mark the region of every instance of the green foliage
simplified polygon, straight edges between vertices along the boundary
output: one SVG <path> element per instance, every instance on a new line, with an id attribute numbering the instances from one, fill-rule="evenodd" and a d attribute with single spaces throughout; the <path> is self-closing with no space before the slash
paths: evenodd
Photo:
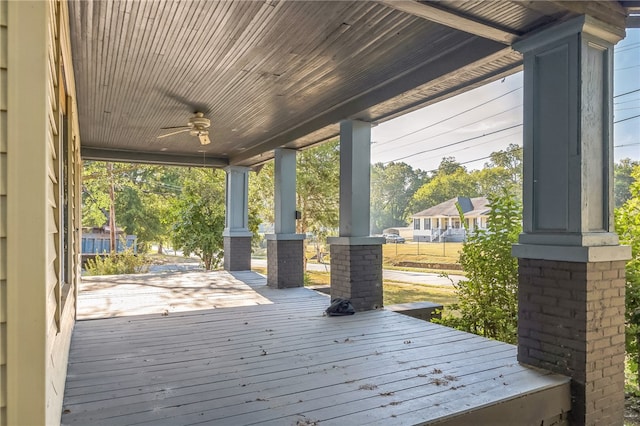
<path id="1" fill-rule="evenodd" d="M 484 169 L 500 168 L 508 173 L 510 182 L 516 186 L 522 186 L 522 177 L 523 171 L 522 167 L 523 161 L 523 149 L 515 144 L 510 144 L 505 150 L 497 151 L 490 154 L 490 162 L 485 165 Z"/>
<path id="2" fill-rule="evenodd" d="M 386 165 L 379 163 L 372 165 L 371 174 L 371 233 L 380 233 L 386 228 L 396 226 L 407 226 L 407 208 L 415 191 L 425 182 L 426 174 L 420 170 L 415 170 L 410 166 L 404 163 L 390 163 Z"/>
<path id="3" fill-rule="evenodd" d="M 225 225 L 225 177 L 222 171 L 217 170 L 193 168 L 185 171 L 182 182 L 183 193 L 176 203 L 172 237 L 174 248 L 182 250 L 185 256 L 194 254 L 202 259 L 205 269 L 209 270 L 217 268 L 223 258 L 223 232 Z"/>
<path id="4" fill-rule="evenodd" d="M 456 161 L 455 157 L 451 156 L 446 156 L 448 157 L 443 157 L 436 173 L 436 174 L 441 176 L 446 175 L 451 175 L 457 173 L 457 172 L 466 170 L 460 163 Z"/>
<path id="5" fill-rule="evenodd" d="M 640 165 L 635 165 L 630 175 L 633 180 L 629 187 L 629 197 L 623 205 L 616 210 L 615 220 L 616 230 L 619 236 L 621 244 L 630 245 L 632 250 L 632 259 L 626 264 L 626 311 L 625 315 L 626 323 L 626 349 L 629 363 L 629 367 L 634 374 L 639 375 L 640 339 Z"/>
<path id="6" fill-rule="evenodd" d="M 301 213 L 301 219 L 297 221 L 297 232 L 301 234 L 309 232 L 315 234 L 321 242 L 339 226 L 339 142 L 335 140 L 307 150 L 300 152 L 297 158 L 297 205 Z"/>
<path id="7" fill-rule="evenodd" d="M 102 256 L 97 256 L 93 259 L 89 259 L 85 267 L 87 274 L 92 276 L 101 275 L 109 275 L 128 274 L 143 273 L 148 272 L 150 261 L 146 255 L 136 255 L 131 248 L 117 254 Z"/>
<path id="8" fill-rule="evenodd" d="M 617 208 L 623 205 L 627 200 L 631 198 L 631 185 L 633 181 L 632 172 L 634 168 L 640 165 L 640 161 L 634 161 L 629 158 L 625 158 L 614 165 L 614 191 L 615 207 Z"/>
<path id="9" fill-rule="evenodd" d="M 107 224 L 110 202 L 108 185 L 113 181 L 115 193 L 115 214 L 117 226 L 124 229 L 127 234 L 137 235 L 139 252 L 145 252 L 152 242 L 161 243 L 168 240 L 171 225 L 168 219 L 175 195 L 180 193 L 179 179 L 183 169 L 174 167 L 116 163 L 112 164 L 113 173 L 109 175 L 105 162 L 85 161 L 83 173 L 83 226 L 100 227 Z"/>
<path id="10" fill-rule="evenodd" d="M 459 312 L 460 317 L 446 316 L 441 323 L 466 331 L 513 344 L 517 338 L 517 299 L 518 277 L 517 260 L 511 256 L 511 246 L 516 241 L 521 231 L 522 209 L 518 199 L 506 191 L 501 195 L 490 199 L 490 211 L 486 230 L 480 230 L 470 235 L 461 252 L 460 262 L 468 278 L 454 285 L 460 302 L 451 307 Z M 462 224 L 466 221 L 461 213 Z"/>
<path id="11" fill-rule="evenodd" d="M 458 196 L 475 197 L 480 196 L 476 182 L 475 182 L 464 168 L 460 168 L 450 174 L 438 174 L 432 179 L 417 190 L 413 196 L 409 206 L 408 214 L 414 214 L 431 207 Z"/>

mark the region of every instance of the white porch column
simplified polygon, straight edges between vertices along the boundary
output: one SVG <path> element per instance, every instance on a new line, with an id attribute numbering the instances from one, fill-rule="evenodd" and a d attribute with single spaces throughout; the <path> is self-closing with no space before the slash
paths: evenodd
<path id="1" fill-rule="evenodd" d="M 524 231 L 512 253 L 519 258 L 518 361 L 572 377 L 572 409 L 570 415 L 572 424 L 621 424 L 624 404 L 624 260 L 630 258 L 630 247 L 621 247 L 613 230 L 612 169 L 612 105 L 613 45 L 624 36 L 624 30 L 598 21 L 588 16 L 580 16 L 534 35 L 515 44 L 514 48 L 524 53 Z"/>
<path id="2" fill-rule="evenodd" d="M 274 151 L 275 157 L 274 196 L 275 200 L 275 234 L 266 235 L 267 243 L 267 258 L 268 262 L 267 275 L 267 284 L 272 287 L 281 288 L 300 287 L 304 285 L 303 234 L 296 234 L 296 151 L 289 149 L 277 149 Z"/>
<path id="3" fill-rule="evenodd" d="M 251 240 L 252 234 L 248 228 L 248 174 L 250 169 L 245 167 L 229 166 L 224 169 L 226 173 L 226 219 L 225 228 L 223 232 L 224 244 L 224 269 L 231 271 L 251 269 Z"/>
<path id="4" fill-rule="evenodd" d="M 370 220 L 370 176 L 371 124 L 366 122 L 351 120 L 344 120 L 340 125 L 340 205 L 339 210 L 340 216 L 339 233 L 340 237 L 364 237 L 369 236 Z"/>
<path id="5" fill-rule="evenodd" d="M 369 310 L 382 307 L 382 248 L 383 238 L 369 237 L 370 221 L 370 163 L 371 123 L 354 120 L 345 120 L 340 123 L 340 212 L 339 237 L 329 238 L 331 254 L 331 298 L 342 298 L 349 299 L 357 311 Z"/>

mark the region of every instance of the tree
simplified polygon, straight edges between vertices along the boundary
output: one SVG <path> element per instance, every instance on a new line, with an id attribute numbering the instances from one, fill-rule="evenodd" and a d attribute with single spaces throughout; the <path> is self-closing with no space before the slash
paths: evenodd
<path id="1" fill-rule="evenodd" d="M 521 231 L 522 208 L 518 200 L 506 190 L 502 195 L 492 198 L 489 205 L 491 209 L 486 230 L 479 230 L 470 234 L 462 249 L 460 261 L 467 278 L 454 285 L 460 302 L 451 307 L 459 312 L 459 316 L 447 316 L 441 321 L 446 325 L 494 339 L 514 343 L 517 338 L 517 299 L 518 277 L 517 261 L 511 254 L 512 244 L 516 242 Z M 461 211 L 462 224 L 466 223 Z"/>
<path id="2" fill-rule="evenodd" d="M 182 250 L 185 256 L 194 254 L 202 260 L 206 270 L 217 268 L 223 258 L 223 232 L 225 225 L 225 175 L 220 170 L 202 169 L 193 168 L 184 173 L 182 181 L 182 194 L 176 202 L 174 222 L 172 230 L 173 247 Z"/>
<path id="3" fill-rule="evenodd" d="M 443 157 L 436 173 L 436 175 L 452 175 L 460 171 L 465 169 L 460 163 L 456 161 L 455 157 L 451 156 Z"/>
<path id="4" fill-rule="evenodd" d="M 297 157 L 297 205 L 301 213 L 301 219 L 297 221 L 297 232 L 301 234 L 314 233 L 317 255 L 321 255 L 322 247 L 327 236 L 332 234 L 339 225 L 339 167 L 340 161 L 339 142 L 335 140 L 301 152 Z"/>
<path id="5" fill-rule="evenodd" d="M 500 168 L 508 172 L 511 182 L 515 185 L 521 187 L 522 185 L 523 161 L 523 151 L 521 147 L 515 144 L 510 144 L 506 149 L 494 152 L 490 154 L 490 163 L 485 164 L 485 168 Z"/>
<path id="6" fill-rule="evenodd" d="M 640 165 L 640 161 L 634 161 L 629 158 L 625 158 L 618 163 L 614 164 L 614 192 L 615 206 L 618 207 L 622 206 L 631 196 L 630 187 L 633 181 L 632 172 L 634 168 Z"/>
<path id="7" fill-rule="evenodd" d="M 127 234 L 136 234 L 139 251 L 144 252 L 153 243 L 158 243 L 161 250 L 162 243 L 168 239 L 171 225 L 168 219 L 172 201 L 180 191 L 179 177 L 182 169 L 177 167 L 86 161 L 84 167 L 83 182 L 83 226 L 100 227 L 106 224 L 109 219 L 111 207 L 113 207 L 117 227 L 124 229 Z M 111 187 L 113 187 L 113 203 L 111 199 Z"/>
<path id="8" fill-rule="evenodd" d="M 480 195 L 478 188 L 477 183 L 469 173 L 464 168 L 460 168 L 451 174 L 438 173 L 430 181 L 419 188 L 412 197 L 407 212 L 410 215 L 431 207 L 458 196 L 475 197 Z"/>
<path id="9" fill-rule="evenodd" d="M 256 215 L 262 222 L 271 223 L 275 222 L 274 213 L 274 162 L 270 161 L 262 166 L 258 172 L 249 174 L 249 205 Z"/>
<path id="10" fill-rule="evenodd" d="M 407 214 L 407 208 L 415 191 L 420 187 L 426 178 L 425 173 L 419 170 L 415 170 L 405 163 L 392 163 L 385 165 L 379 162 L 373 165 L 371 171 L 371 233 L 380 233 L 383 229 L 394 226 L 406 226 Z"/>
<path id="11" fill-rule="evenodd" d="M 625 300 L 626 306 L 626 312 L 625 316 L 626 322 L 626 348 L 631 369 L 638 376 L 636 386 L 640 385 L 640 371 L 639 367 L 640 361 L 640 164 L 636 164 L 630 174 L 632 181 L 629 187 L 629 196 L 622 206 L 616 210 L 615 219 L 616 231 L 619 236 L 621 244 L 631 245 L 632 253 L 632 259 L 626 264 L 626 296 Z"/>

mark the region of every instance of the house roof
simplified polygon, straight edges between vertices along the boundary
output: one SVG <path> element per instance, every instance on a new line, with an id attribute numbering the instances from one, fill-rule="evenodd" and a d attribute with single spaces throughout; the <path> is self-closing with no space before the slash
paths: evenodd
<path id="1" fill-rule="evenodd" d="M 486 197 L 476 197 L 472 198 L 466 197 L 456 197 L 413 215 L 412 218 L 425 217 L 458 217 L 459 213 L 456 207 L 456 203 L 459 203 L 466 217 L 475 217 L 487 215 L 490 210 L 488 206 L 489 202 Z"/>
<path id="2" fill-rule="evenodd" d="M 339 135 L 340 120 L 355 119 L 379 123 L 521 70 L 522 56 L 511 48 L 512 43 L 540 29 L 585 12 L 618 28 L 624 28 L 625 2 L 569 2 L 563 1 L 529 2 L 444 1 L 432 2 L 346 0 L 342 1 L 152 1 L 117 0 L 111 1 L 69 1 L 73 63 L 83 158 L 223 167 L 228 165 L 257 166 L 273 158 L 273 149 L 280 147 L 302 149 Z M 157 139 L 177 129 L 166 129 L 185 125 L 197 110 L 211 121 L 209 145 L 203 145 L 187 132 Z"/>

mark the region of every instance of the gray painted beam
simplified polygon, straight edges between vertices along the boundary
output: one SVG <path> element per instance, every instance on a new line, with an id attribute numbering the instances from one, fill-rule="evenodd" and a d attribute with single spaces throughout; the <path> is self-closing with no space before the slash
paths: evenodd
<path id="1" fill-rule="evenodd" d="M 509 45 L 521 36 L 521 34 L 504 30 L 442 9 L 426 3 L 410 0 L 405 1 L 389 0 L 381 0 L 380 2 L 389 7 L 451 28 L 463 31 L 481 37 Z"/>
<path id="2" fill-rule="evenodd" d="M 209 158 L 198 155 L 171 154 L 165 153 L 155 153 L 139 151 L 133 152 L 134 151 L 114 150 L 86 147 L 81 147 L 81 156 L 83 160 L 110 161 L 119 162 L 152 164 L 182 166 L 220 168 L 226 167 L 228 163 L 227 159 L 217 158 Z"/>

